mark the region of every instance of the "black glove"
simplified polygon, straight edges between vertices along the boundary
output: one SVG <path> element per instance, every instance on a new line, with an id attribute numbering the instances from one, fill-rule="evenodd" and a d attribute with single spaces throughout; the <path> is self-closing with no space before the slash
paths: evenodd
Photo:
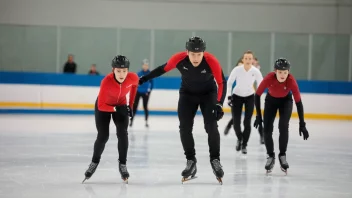
<path id="1" fill-rule="evenodd" d="M 305 122 L 300 122 L 299 125 L 299 133 L 301 137 L 303 132 L 303 139 L 306 140 L 308 139 L 309 135 L 308 131 L 307 130 L 305 124 L 306 126 Z"/>
<path id="2" fill-rule="evenodd" d="M 131 106 L 127 106 L 128 117 L 129 116 L 131 119 L 134 115 L 133 114 L 133 112 L 130 107 Z"/>
<path id="3" fill-rule="evenodd" d="M 214 109 L 213 112 L 214 115 L 216 120 L 218 121 L 223 117 L 224 113 L 223 108 L 222 110 L 222 106 L 219 102 L 218 104 L 216 104 Z"/>
<path id="4" fill-rule="evenodd" d="M 145 77 L 146 76 L 141 76 L 143 77 L 140 77 L 139 81 L 139 85 L 141 85 L 148 81 Z"/>
<path id="5" fill-rule="evenodd" d="M 228 96 L 228 104 L 231 108 L 233 105 L 233 97 L 232 96 Z"/>
<path id="6" fill-rule="evenodd" d="M 257 128 L 258 128 L 259 125 L 259 130 L 263 130 L 263 126 L 262 121 L 263 123 L 261 116 L 256 116 L 256 118 L 254 122 L 254 127 Z"/>

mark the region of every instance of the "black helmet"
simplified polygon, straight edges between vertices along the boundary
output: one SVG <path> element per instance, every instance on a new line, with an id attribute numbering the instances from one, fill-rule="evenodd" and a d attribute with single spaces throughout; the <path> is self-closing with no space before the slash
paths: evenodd
<path id="1" fill-rule="evenodd" d="M 130 64 L 130 62 L 126 57 L 121 55 L 117 55 L 117 57 L 116 55 L 112 61 L 112 67 L 115 68 L 129 68 Z"/>
<path id="2" fill-rule="evenodd" d="M 188 51 L 195 52 L 204 52 L 206 48 L 206 44 L 204 40 L 202 38 L 195 36 L 197 37 L 193 37 L 189 38 L 189 39 L 186 43 L 186 48 Z"/>
<path id="3" fill-rule="evenodd" d="M 278 70 L 290 70 L 290 64 L 288 60 L 284 58 L 280 58 L 276 60 L 275 63 L 274 68 Z"/>

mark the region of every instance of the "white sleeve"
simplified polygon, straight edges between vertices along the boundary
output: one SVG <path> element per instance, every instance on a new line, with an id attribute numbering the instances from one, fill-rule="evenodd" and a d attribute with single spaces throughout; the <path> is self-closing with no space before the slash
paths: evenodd
<path id="1" fill-rule="evenodd" d="M 231 96 L 232 95 L 232 91 L 233 83 L 235 82 L 237 75 L 237 68 L 235 67 L 231 72 L 228 79 L 227 84 L 227 96 Z"/>
<path id="2" fill-rule="evenodd" d="M 256 78 L 257 90 L 260 84 L 263 80 L 263 77 L 261 72 L 258 68 L 256 71 L 257 71 L 256 74 Z"/>

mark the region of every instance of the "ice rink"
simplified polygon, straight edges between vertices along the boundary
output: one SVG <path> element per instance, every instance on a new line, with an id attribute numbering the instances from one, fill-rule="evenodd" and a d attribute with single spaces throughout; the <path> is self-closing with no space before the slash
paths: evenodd
<path id="1" fill-rule="evenodd" d="M 352 121 L 329 121 L 307 120 L 307 127 L 310 133 L 310 139 L 304 142 L 298 133 L 298 120 L 292 119 L 290 127 L 290 137 L 287 155 L 287 160 L 290 166 L 287 176 L 280 170 L 278 159 L 273 172 L 270 176 L 266 176 L 264 166 L 266 162 L 266 154 L 264 145 L 260 145 L 258 132 L 253 128 L 248 147 L 247 157 L 235 151 L 236 138 L 233 129 L 228 137 L 223 135 L 223 130 L 230 117 L 228 115 L 218 123 L 221 136 L 221 161 L 225 173 L 222 186 L 218 183 L 211 169 L 208 154 L 207 135 L 204 130 L 202 117 L 197 115 L 194 128 L 194 133 L 198 163 L 198 178 L 181 185 L 181 171 L 187 166 L 180 140 L 178 129 L 178 119 L 174 116 L 151 116 L 149 129 L 145 129 L 142 116 L 137 116 L 133 126 L 129 131 L 130 144 L 127 164 L 130 174 L 129 185 L 124 184 L 117 169 L 117 140 L 112 122 L 110 129 L 110 138 L 107 144 L 99 166 L 95 174 L 83 184 L 84 174 L 91 160 L 96 133 L 93 114 L 88 116 L 48 115 L 0 115 L 0 198 L 19 198 L 23 197 L 44 198 L 75 198 L 86 197 L 119 198 L 128 197 L 161 198 L 215 197 L 243 198 L 245 197 L 262 198 L 266 197 L 271 198 L 352 198 Z M 278 154 L 278 131 L 276 122 L 274 136 L 275 149 Z"/>

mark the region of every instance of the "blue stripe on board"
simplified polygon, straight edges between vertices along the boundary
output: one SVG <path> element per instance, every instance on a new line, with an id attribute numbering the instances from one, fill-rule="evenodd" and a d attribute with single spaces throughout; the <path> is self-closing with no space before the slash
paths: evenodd
<path id="1" fill-rule="evenodd" d="M 20 72 L 0 72 L 0 84 L 31 84 L 54 85 L 81 86 L 99 86 L 101 81 L 104 76 L 75 75 L 73 74 L 34 73 Z M 325 81 L 315 81 L 299 80 L 298 83 L 300 89 L 302 93 L 310 93 L 333 94 L 352 94 L 352 82 Z M 154 82 L 154 89 L 171 89 L 175 90 L 179 89 L 181 82 L 181 77 L 157 77 Z"/>

